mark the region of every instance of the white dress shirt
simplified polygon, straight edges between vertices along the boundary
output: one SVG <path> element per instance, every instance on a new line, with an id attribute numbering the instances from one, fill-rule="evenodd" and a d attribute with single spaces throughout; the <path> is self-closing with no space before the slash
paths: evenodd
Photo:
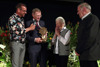
<path id="1" fill-rule="evenodd" d="M 82 17 L 82 20 L 90 14 L 92 12 L 90 12 L 88 13 Z"/>
<path id="2" fill-rule="evenodd" d="M 64 44 L 65 45 L 69 43 L 70 39 L 70 35 L 71 31 L 69 29 L 68 31 L 65 35 L 65 37 L 60 36 L 62 35 L 58 36 L 57 35 L 57 40 L 55 50 L 55 54 L 58 54 L 58 40 Z M 65 29 L 67 28 L 65 26 L 61 31 L 61 32 Z M 55 42 L 53 41 L 55 40 L 53 36 L 52 42 Z M 54 36 L 55 36 L 55 35 L 54 34 Z"/>
<path id="3" fill-rule="evenodd" d="M 39 21 L 38 21 L 34 23 L 37 24 L 38 24 L 39 27 L 41 28 L 40 23 L 39 25 Z M 33 21 L 35 20 L 34 18 Z"/>
<path id="4" fill-rule="evenodd" d="M 41 27 L 39 23 L 39 21 L 34 24 L 36 24 L 37 23 L 39 27 Z M 36 38 L 35 37 L 34 42 L 36 42 Z M 34 18 L 33 21 L 35 20 Z"/>

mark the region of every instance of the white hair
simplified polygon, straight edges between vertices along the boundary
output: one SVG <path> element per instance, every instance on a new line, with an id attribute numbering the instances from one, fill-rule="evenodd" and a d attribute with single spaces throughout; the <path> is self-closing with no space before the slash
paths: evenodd
<path id="1" fill-rule="evenodd" d="M 87 3 L 86 2 L 79 4 L 79 5 L 81 9 L 84 7 L 85 7 L 91 11 L 91 6 Z"/>
<path id="2" fill-rule="evenodd" d="M 60 16 L 56 18 L 56 22 L 58 20 L 62 25 L 63 23 L 65 27 L 65 24 L 66 26 L 64 18 Z"/>

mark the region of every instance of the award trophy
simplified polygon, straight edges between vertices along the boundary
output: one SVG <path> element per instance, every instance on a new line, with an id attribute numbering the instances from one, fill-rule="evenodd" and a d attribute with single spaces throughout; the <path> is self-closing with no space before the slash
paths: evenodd
<path id="1" fill-rule="evenodd" d="M 39 32 L 41 36 L 41 40 L 42 38 L 43 42 L 46 42 L 47 40 L 47 32 L 48 34 L 47 28 L 43 27 L 42 27 L 39 25 L 38 24 L 39 29 L 40 27 Z M 37 25 L 36 20 L 34 20 L 34 25 Z"/>
<path id="2" fill-rule="evenodd" d="M 41 35 L 41 37 L 44 43 L 45 42 L 47 41 L 47 32 L 48 34 L 47 28 L 43 27 L 40 27 L 39 32 Z"/>

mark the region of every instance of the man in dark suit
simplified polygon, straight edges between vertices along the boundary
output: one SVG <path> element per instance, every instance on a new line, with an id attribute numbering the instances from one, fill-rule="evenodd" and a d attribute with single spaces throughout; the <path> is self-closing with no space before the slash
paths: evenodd
<path id="1" fill-rule="evenodd" d="M 27 22 L 26 25 L 28 28 L 32 23 L 36 25 L 35 30 L 33 31 L 31 31 L 27 33 L 27 37 L 26 37 L 28 41 L 29 45 L 28 51 L 29 53 L 29 58 L 31 66 L 32 67 L 36 67 L 38 62 L 39 62 L 40 66 L 41 67 L 46 67 L 46 44 L 42 42 L 42 40 L 40 36 L 39 31 L 40 27 L 44 27 L 45 25 L 44 21 L 42 21 L 40 20 L 41 16 L 41 10 L 37 8 L 36 8 L 32 10 L 32 15 L 33 19 Z"/>
<path id="2" fill-rule="evenodd" d="M 77 13 L 82 20 L 79 25 L 78 32 L 78 44 L 76 48 L 76 55 L 78 55 L 79 56 L 80 64 L 81 67 L 98 67 L 97 60 L 99 60 L 100 58 L 100 37 L 99 39 L 100 35 L 100 22 L 98 18 L 96 17 L 98 16 L 93 15 L 91 12 L 91 6 L 87 3 L 81 3 L 78 7 Z"/>

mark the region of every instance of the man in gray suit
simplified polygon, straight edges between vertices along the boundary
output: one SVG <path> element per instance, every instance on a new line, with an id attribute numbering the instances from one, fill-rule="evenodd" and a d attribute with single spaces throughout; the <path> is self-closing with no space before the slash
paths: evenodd
<path id="1" fill-rule="evenodd" d="M 54 37 L 53 37 L 52 41 L 54 44 L 54 49 L 55 59 L 56 67 L 67 67 L 68 58 L 70 51 L 69 50 L 70 48 L 69 47 L 70 35 L 71 31 L 67 29 L 65 25 L 65 21 L 63 17 L 57 17 L 56 20 L 56 25 Z"/>

